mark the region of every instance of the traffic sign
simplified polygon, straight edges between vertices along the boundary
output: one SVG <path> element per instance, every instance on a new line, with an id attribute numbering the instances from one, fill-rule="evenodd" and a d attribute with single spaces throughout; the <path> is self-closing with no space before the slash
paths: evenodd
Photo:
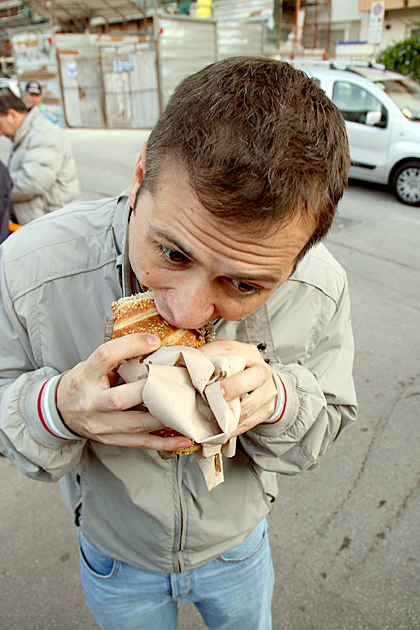
<path id="1" fill-rule="evenodd" d="M 385 2 L 382 0 L 375 0 L 371 3 L 370 14 L 369 26 L 368 33 L 368 43 L 376 45 L 380 44 L 382 40 L 384 22 L 385 10 Z"/>
<path id="2" fill-rule="evenodd" d="M 375 26 L 382 25 L 384 21 L 385 9 L 385 1 L 381 0 L 375 0 L 371 3 L 370 16 L 370 26 Z"/>

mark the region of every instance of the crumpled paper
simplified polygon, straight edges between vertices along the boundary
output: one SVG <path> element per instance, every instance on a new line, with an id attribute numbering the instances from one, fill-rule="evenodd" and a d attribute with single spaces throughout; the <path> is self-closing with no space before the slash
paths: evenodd
<path id="1" fill-rule="evenodd" d="M 219 381 L 223 378 L 239 373 L 245 368 L 245 360 L 240 357 L 205 357 L 198 349 L 181 346 L 164 346 L 148 356 L 124 361 L 118 371 L 125 382 L 133 382 L 137 380 L 147 378 L 143 391 L 143 402 L 145 407 L 166 426 L 171 428 L 201 444 L 202 449 L 194 453 L 205 479 L 208 489 L 211 490 L 224 481 L 222 454 L 228 457 L 233 457 L 236 450 L 236 438 L 228 438 L 237 427 L 240 416 L 240 398 L 227 402 L 223 398 Z"/>

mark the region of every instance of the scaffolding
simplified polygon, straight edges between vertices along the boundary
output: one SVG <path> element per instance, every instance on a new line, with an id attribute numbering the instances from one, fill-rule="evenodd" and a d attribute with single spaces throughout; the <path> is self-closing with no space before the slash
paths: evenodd
<path id="1" fill-rule="evenodd" d="M 308 57 L 327 59 L 333 52 L 331 38 L 331 0 L 276 0 L 275 7 L 277 30 L 277 50 L 280 56 L 289 58 Z"/>

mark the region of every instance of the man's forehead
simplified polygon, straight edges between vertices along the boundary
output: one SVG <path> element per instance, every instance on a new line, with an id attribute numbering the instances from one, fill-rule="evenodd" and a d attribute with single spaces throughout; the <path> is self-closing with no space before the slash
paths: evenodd
<path id="1" fill-rule="evenodd" d="M 151 196 L 157 196 L 161 193 L 170 197 L 172 192 L 175 196 L 181 185 L 200 205 L 207 216 L 209 222 L 215 229 L 220 231 L 233 230 L 239 240 L 246 240 L 250 236 L 262 239 L 273 235 L 289 222 L 289 218 L 278 215 L 268 213 L 265 218 L 259 217 L 258 220 L 243 219 L 240 212 L 234 213 L 228 208 L 224 212 L 223 203 L 216 197 L 209 184 L 209 191 L 199 197 L 190 180 L 187 170 L 181 161 L 168 156 L 163 159 L 159 167 L 155 190 Z M 176 213 L 178 208 L 169 206 L 168 211 Z"/>

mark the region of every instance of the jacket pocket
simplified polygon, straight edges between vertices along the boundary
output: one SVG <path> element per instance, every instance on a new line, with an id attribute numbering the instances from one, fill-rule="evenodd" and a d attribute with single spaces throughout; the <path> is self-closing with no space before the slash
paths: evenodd
<path id="1" fill-rule="evenodd" d="M 219 556 L 219 560 L 226 562 L 240 562 L 248 559 L 260 550 L 264 543 L 268 542 L 268 526 L 265 517 L 255 528 L 249 536 L 241 543 L 239 545 Z"/>
<path id="2" fill-rule="evenodd" d="M 265 471 L 254 465 L 250 465 L 250 469 L 260 489 L 265 502 L 271 512 L 272 506 L 272 502 L 273 504 L 277 497 L 277 483 L 276 474 L 271 472 Z"/>
<path id="3" fill-rule="evenodd" d="M 120 563 L 119 561 L 105 554 L 98 549 L 79 531 L 78 534 L 78 542 L 81 561 L 91 574 L 102 579 L 108 579 L 113 577 L 118 571 Z"/>

